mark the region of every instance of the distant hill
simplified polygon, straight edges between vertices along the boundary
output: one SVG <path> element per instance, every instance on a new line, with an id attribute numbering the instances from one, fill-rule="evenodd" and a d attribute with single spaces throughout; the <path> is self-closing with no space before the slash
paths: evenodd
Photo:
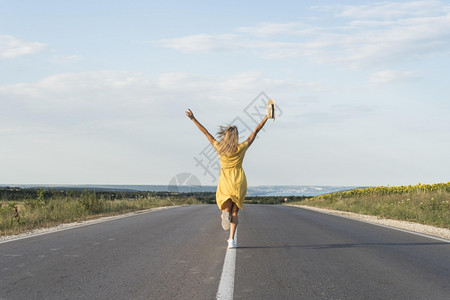
<path id="1" fill-rule="evenodd" d="M 349 190 L 356 188 L 356 186 L 291 186 L 257 186 L 249 187 L 247 194 L 250 196 L 315 196 L 319 195 L 324 194 Z"/>

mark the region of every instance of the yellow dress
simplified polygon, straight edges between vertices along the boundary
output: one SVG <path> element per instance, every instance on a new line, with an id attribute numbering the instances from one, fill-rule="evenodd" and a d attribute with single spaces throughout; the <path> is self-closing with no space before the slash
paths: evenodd
<path id="1" fill-rule="evenodd" d="M 219 155 L 219 158 L 221 166 L 220 174 L 216 194 L 216 200 L 217 204 L 222 211 L 223 203 L 229 199 L 236 203 L 239 209 L 243 209 L 243 203 L 247 190 L 247 182 L 245 173 L 242 167 L 242 163 L 246 152 L 249 146 L 248 142 L 244 141 L 243 143 L 239 144 L 236 153 L 229 155 Z M 219 142 L 215 141 L 214 146 L 217 148 Z"/>

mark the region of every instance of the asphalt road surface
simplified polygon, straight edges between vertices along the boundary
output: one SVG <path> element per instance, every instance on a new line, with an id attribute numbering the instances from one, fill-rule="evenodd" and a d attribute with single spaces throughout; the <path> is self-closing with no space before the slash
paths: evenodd
<path id="1" fill-rule="evenodd" d="M 219 211 L 215 205 L 201 205 L 167 209 L 4 243 L 0 243 L 0 299 L 216 299 L 226 251 L 235 251 L 234 299 L 450 299 L 450 243 L 339 217 L 293 207 L 281 206 L 249 205 L 241 211 L 238 235 L 238 249 L 226 250 L 227 234 L 220 227 Z"/>

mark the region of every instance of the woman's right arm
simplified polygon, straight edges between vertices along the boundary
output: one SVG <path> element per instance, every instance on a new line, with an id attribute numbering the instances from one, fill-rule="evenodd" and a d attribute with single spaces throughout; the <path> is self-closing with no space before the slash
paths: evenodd
<path id="1" fill-rule="evenodd" d="M 247 141 L 250 147 L 251 143 L 252 144 L 258 133 L 263 127 L 268 119 L 268 118 L 267 114 L 262 121 L 257 125 L 255 129 L 249 137 L 248 137 Z"/>
<path id="2" fill-rule="evenodd" d="M 189 109 L 185 112 L 188 117 L 192 120 L 202 133 L 204 133 L 210 143 L 214 146 L 215 139 L 207 130 L 202 124 L 200 124 L 194 116 L 193 112 Z"/>

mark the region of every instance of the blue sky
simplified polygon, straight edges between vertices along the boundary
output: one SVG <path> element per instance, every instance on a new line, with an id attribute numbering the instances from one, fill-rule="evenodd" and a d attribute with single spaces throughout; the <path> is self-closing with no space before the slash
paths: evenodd
<path id="1" fill-rule="evenodd" d="M 243 139 L 256 124 L 255 116 L 248 112 L 258 109 L 266 96 L 274 98 L 282 112 L 275 122 L 270 121 L 248 152 L 244 163 L 249 185 L 401 185 L 449 181 L 450 115 L 448 78 L 450 74 L 450 1 L 425 1 L 70 1 L 0 1 L 0 138 L 1 142 L 0 184 L 166 184 L 179 173 L 192 173 L 204 186 L 217 183 L 217 160 L 204 152 L 209 143 L 183 113 L 189 107 L 212 134 L 223 124 L 237 120 Z"/>

